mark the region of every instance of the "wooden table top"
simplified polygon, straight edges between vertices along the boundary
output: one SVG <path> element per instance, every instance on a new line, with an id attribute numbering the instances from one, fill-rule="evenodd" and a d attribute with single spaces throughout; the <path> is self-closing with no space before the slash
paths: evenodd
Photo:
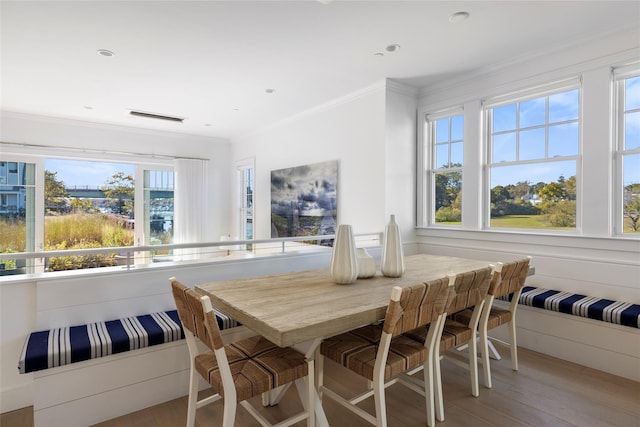
<path id="1" fill-rule="evenodd" d="M 214 306 L 256 332 L 282 347 L 294 345 L 320 337 L 328 337 L 384 318 L 393 286 L 405 287 L 452 274 L 457 274 L 485 267 L 491 263 L 485 261 L 423 254 L 405 257 L 405 272 L 401 278 L 386 278 L 379 273 L 372 278 L 358 280 L 352 284 L 340 285 L 332 281 L 329 270 L 313 270 L 199 284 L 195 288 L 210 296 Z"/>

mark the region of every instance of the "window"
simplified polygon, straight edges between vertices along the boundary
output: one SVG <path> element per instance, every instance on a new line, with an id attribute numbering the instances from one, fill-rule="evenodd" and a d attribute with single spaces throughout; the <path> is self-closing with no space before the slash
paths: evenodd
<path id="1" fill-rule="evenodd" d="M 4 161 L 4 155 L 0 165 L 0 253 L 64 250 L 172 243 L 173 227 L 173 170 L 167 166 L 160 167 L 140 164 L 53 158 L 38 158 L 32 163 L 23 158 L 13 161 Z M 122 256 L 116 254 L 94 254 L 83 256 L 68 256 L 48 257 L 36 264 L 9 260 L 0 263 L 0 274 L 52 271 L 114 266 L 128 261 Z M 135 170 L 145 178 L 136 189 Z M 136 262 L 149 262 L 147 256 L 139 253 Z M 136 216 L 142 219 L 136 228 Z"/>
<path id="2" fill-rule="evenodd" d="M 253 219 L 253 199 L 254 177 L 254 172 L 253 161 L 245 161 L 239 163 L 237 167 L 239 206 L 239 235 L 241 240 L 250 240 L 254 238 Z"/>
<path id="3" fill-rule="evenodd" d="M 640 235 L 640 69 L 636 68 L 614 70 L 614 77 L 616 88 L 616 121 L 617 147 L 616 156 L 617 186 L 616 220 L 613 224 L 617 227 L 616 234 Z"/>
<path id="4" fill-rule="evenodd" d="M 576 198 L 577 194 L 577 162 L 580 149 L 580 89 L 576 82 L 560 88 L 548 88 L 546 92 L 538 91 L 534 94 L 489 101 L 484 106 L 488 144 L 488 177 L 489 189 L 487 199 L 490 210 L 490 228 L 524 228 L 566 230 L 575 230 L 577 226 Z"/>
<path id="5" fill-rule="evenodd" d="M 160 244 L 168 244 L 173 243 L 174 205 L 174 176 L 173 171 L 165 170 L 144 170 L 144 204 L 145 244 L 151 245 Z"/>
<path id="6" fill-rule="evenodd" d="M 36 164 L 17 161 L 0 161 L 0 253 L 8 253 L 34 251 L 35 247 L 35 196 Z M 28 262 L 21 260 L 2 260 L 0 264 L 0 275 L 25 273 Z"/>
<path id="7" fill-rule="evenodd" d="M 427 115 L 427 138 L 430 149 L 429 187 L 431 190 L 430 207 L 427 211 L 430 224 L 461 225 L 463 160 L 464 146 L 464 117 L 461 113 L 454 113 L 450 111 L 445 115 Z"/>
<path id="8" fill-rule="evenodd" d="M 129 164 L 59 159 L 45 159 L 44 166 L 45 171 L 44 250 L 63 250 L 105 247 L 132 246 L 135 240 L 134 231 L 135 186 L 134 165 Z M 45 271 L 57 271 L 112 266 L 118 264 L 118 257 L 114 254 L 95 254 L 97 255 L 50 257 L 45 261 Z"/>

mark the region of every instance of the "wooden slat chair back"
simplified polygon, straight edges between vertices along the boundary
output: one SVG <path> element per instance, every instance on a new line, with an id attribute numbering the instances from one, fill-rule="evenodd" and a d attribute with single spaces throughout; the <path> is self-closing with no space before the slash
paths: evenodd
<path id="1" fill-rule="evenodd" d="M 440 355 L 451 349 L 468 343 L 475 355 L 476 347 L 476 331 L 485 298 L 488 292 L 493 277 L 494 265 L 457 275 L 454 284 L 454 290 L 450 303 L 446 309 L 446 314 L 470 308 L 473 310 L 473 324 L 467 325 L 454 322 L 444 316 L 441 327 L 440 337 L 435 345 L 434 352 L 439 356 L 434 358 L 433 374 L 434 378 L 434 394 L 436 418 L 440 421 L 444 421 L 444 411 L 440 365 Z M 477 359 L 469 357 L 468 365 L 470 370 L 470 376 L 472 395 L 479 396 L 477 365 Z M 425 342 L 431 328 L 418 328 L 405 333 L 406 336 L 419 342 Z"/>
<path id="2" fill-rule="evenodd" d="M 498 341 L 510 348 L 513 371 L 518 371 L 516 328 L 515 316 L 519 298 L 529 272 L 531 257 L 527 257 L 502 264 L 497 280 L 493 281 L 488 293 L 478 327 L 480 337 L 481 353 L 485 383 L 485 387 L 492 388 L 489 352 L 490 349 L 498 359 L 499 355 L 489 340 Z M 508 343 L 488 336 L 488 331 L 508 323 L 510 339 Z M 455 320 L 462 323 L 469 322 L 472 315 L 472 311 L 466 310 L 458 313 L 454 316 Z M 508 308 L 494 306 L 494 299 L 507 296 L 513 294 Z"/>
<path id="3" fill-rule="evenodd" d="M 238 401 L 262 426 L 268 427 L 272 425 L 262 414 L 246 400 L 294 382 L 300 389 L 306 379 L 307 386 L 304 392 L 307 398 L 303 405 L 307 409 L 277 424 L 282 427 L 291 425 L 307 419 L 307 426 L 315 426 L 315 388 L 313 360 L 306 360 L 304 355 L 290 348 L 281 348 L 260 336 L 255 336 L 225 345 L 209 297 L 202 295 L 171 277 L 170 282 L 175 303 L 182 323 L 190 354 L 190 384 L 188 402 L 187 427 L 194 427 L 196 409 L 224 398 L 223 427 L 233 427 L 235 420 Z M 202 376 L 217 394 L 198 401 L 198 375 Z M 195 338 L 203 342 L 211 351 L 201 352 Z"/>
<path id="4" fill-rule="evenodd" d="M 452 300 L 452 285 L 455 281 L 454 277 L 444 277 L 424 283 L 403 288 L 394 286 L 383 323 L 365 326 L 324 340 L 320 348 L 321 356 L 319 364 L 319 379 L 320 391 L 324 396 L 328 396 L 376 426 L 387 426 L 387 421 L 384 388 L 392 383 L 398 381 L 401 374 L 420 366 L 424 367 L 426 380 L 420 390 L 416 386 L 410 387 L 426 397 L 428 426 L 433 426 L 435 422 L 433 394 L 433 350 L 438 339 L 437 332 L 440 328 L 434 327 L 425 342 L 419 343 L 403 335 L 404 332 L 432 323 L 440 322 L 444 316 L 446 308 Z M 347 399 L 322 384 L 322 365 L 325 357 L 360 375 L 369 380 L 371 388 L 358 396 Z M 373 395 L 375 403 L 376 413 L 374 416 L 355 405 Z"/>

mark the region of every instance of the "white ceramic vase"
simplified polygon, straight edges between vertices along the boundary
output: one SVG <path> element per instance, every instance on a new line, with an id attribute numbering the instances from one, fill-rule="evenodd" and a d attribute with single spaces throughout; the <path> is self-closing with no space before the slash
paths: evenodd
<path id="1" fill-rule="evenodd" d="M 358 279 L 369 278 L 375 276 L 376 272 L 376 266 L 375 261 L 365 248 L 357 248 L 356 252 L 358 267 Z"/>
<path id="2" fill-rule="evenodd" d="M 351 225 L 342 224 L 338 226 L 334 243 L 331 260 L 330 269 L 331 276 L 334 282 L 338 284 L 349 284 L 354 282 L 358 276 L 358 264 L 356 254 L 355 245 Z"/>
<path id="3" fill-rule="evenodd" d="M 384 276 L 389 277 L 401 277 L 405 270 L 403 251 L 399 227 L 395 220 L 395 215 L 391 214 L 389 223 L 385 228 L 384 243 L 382 248 L 381 271 Z"/>

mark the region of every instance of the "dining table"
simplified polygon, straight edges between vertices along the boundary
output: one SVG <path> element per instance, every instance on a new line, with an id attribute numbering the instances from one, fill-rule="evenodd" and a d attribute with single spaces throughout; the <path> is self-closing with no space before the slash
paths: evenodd
<path id="1" fill-rule="evenodd" d="M 426 254 L 404 256 L 405 270 L 401 277 L 386 277 L 379 273 L 373 277 L 357 280 L 350 284 L 336 284 L 332 279 L 329 268 L 291 272 L 238 279 L 207 282 L 196 285 L 196 289 L 210 298 L 214 307 L 222 311 L 250 329 L 281 347 L 293 346 L 304 352 L 309 360 L 313 360 L 322 339 L 368 324 L 377 322 L 384 318 L 393 286 L 407 287 L 450 275 L 455 275 L 487 267 L 492 261 Z M 329 426 L 318 397 L 316 404 L 316 421 L 319 426 Z"/>

